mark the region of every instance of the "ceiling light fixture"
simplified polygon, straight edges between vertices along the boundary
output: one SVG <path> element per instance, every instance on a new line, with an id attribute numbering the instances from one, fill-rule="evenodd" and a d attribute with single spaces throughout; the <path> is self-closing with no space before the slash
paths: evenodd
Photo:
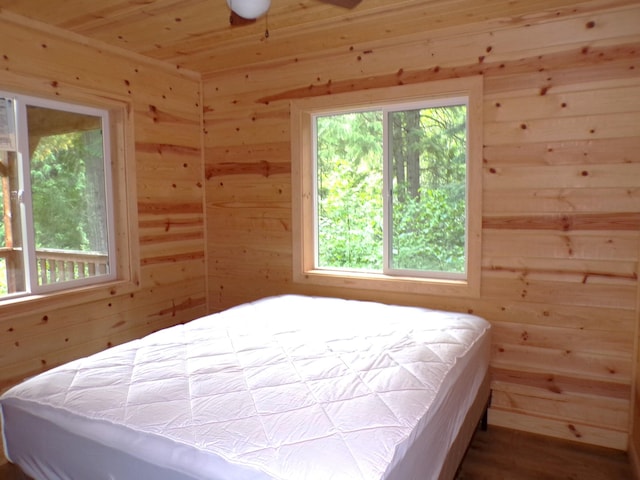
<path id="1" fill-rule="evenodd" d="M 241 17 L 252 20 L 263 16 L 268 10 L 270 6 L 271 0 L 227 0 L 227 4 L 232 11 Z"/>

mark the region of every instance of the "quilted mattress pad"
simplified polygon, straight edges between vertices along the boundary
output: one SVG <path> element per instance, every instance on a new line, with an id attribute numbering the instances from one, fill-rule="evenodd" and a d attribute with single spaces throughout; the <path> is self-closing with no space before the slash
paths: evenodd
<path id="1" fill-rule="evenodd" d="M 59 367 L 24 382 L 5 393 L 0 404 L 17 406 L 92 441 L 196 479 L 330 479 L 369 480 L 386 478 L 425 426 L 440 389 L 463 374 L 455 369 L 472 368 L 466 364 L 456 367 L 489 330 L 489 324 L 477 316 L 355 301 L 286 295 L 264 299 L 170 328 Z M 11 455 L 11 440 L 6 451 Z"/>

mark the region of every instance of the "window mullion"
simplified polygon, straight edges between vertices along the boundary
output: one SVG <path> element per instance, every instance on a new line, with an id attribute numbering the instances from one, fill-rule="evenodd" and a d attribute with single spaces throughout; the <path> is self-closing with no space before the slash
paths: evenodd
<path id="1" fill-rule="evenodd" d="M 383 144 L 383 206 L 383 273 L 387 274 L 391 267 L 390 262 L 391 256 L 392 240 L 392 180 L 392 141 L 390 133 L 391 131 L 389 123 L 389 112 L 386 108 L 382 110 L 383 124 L 383 136 L 382 140 Z"/>
<path id="2" fill-rule="evenodd" d="M 30 157 L 28 127 L 26 108 L 26 104 L 22 101 L 16 100 L 16 113 L 18 157 L 17 167 L 19 172 L 18 177 L 18 195 L 20 210 L 20 217 L 23 243 L 22 247 L 23 255 L 26 293 L 30 293 L 36 291 L 37 281 L 37 272 L 35 242 L 35 237 L 33 227 L 33 214 L 31 188 L 30 165 Z"/>

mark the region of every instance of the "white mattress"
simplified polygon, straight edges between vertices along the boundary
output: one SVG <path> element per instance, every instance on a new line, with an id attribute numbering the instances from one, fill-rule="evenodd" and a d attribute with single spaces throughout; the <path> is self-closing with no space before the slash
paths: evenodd
<path id="1" fill-rule="evenodd" d="M 35 479 L 151 479 L 181 479 L 400 480 L 437 478 L 444 458 L 488 369 L 490 325 L 478 316 L 364 302 L 288 295 L 264 299 L 179 325 L 50 370 L 11 389 L 0 398 L 6 456 Z"/>

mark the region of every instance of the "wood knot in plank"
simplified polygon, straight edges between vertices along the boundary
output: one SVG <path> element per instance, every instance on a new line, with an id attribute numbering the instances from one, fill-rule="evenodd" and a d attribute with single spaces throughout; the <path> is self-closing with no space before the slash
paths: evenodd
<path id="1" fill-rule="evenodd" d="M 582 435 L 573 424 L 568 424 L 568 428 L 571 433 L 577 438 L 581 438 L 582 436 Z"/>

